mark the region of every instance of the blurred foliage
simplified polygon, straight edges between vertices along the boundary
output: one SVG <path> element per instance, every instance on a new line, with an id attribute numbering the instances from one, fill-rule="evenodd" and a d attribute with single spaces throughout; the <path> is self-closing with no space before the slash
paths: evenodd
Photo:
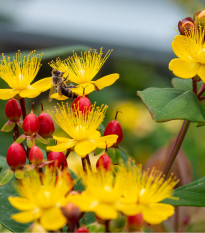
<path id="1" fill-rule="evenodd" d="M 193 14 L 196 12 L 203 10 L 205 8 L 205 4 L 204 0 L 170 0 L 173 2 L 181 5 L 184 9 L 188 11 L 188 13 Z M 189 15 L 192 17 L 193 17 L 193 15 Z"/>

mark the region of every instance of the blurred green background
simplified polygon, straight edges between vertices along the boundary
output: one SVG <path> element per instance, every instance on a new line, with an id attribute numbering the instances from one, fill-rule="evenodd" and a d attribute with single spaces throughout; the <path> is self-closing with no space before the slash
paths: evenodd
<path id="1" fill-rule="evenodd" d="M 105 121 L 105 125 L 113 118 L 117 109 L 122 111 L 118 118 L 124 129 L 124 137 L 122 145 L 137 162 L 144 163 L 150 158 L 155 151 L 169 142 L 171 138 L 176 136 L 182 122 L 171 122 L 158 124 L 152 121 L 148 111 L 137 96 L 136 91 L 151 87 L 171 87 L 172 74 L 168 69 L 168 63 L 175 56 L 171 48 L 171 43 L 177 33 L 176 29 L 179 20 L 192 15 L 197 11 L 204 9 L 203 1 L 163 0 L 129 0 L 125 1 L 119 0 L 112 0 L 98 1 L 90 0 L 86 1 L 82 0 L 72 1 L 61 0 L 57 1 L 4 0 L 0 1 L 0 50 L 6 54 L 12 54 L 19 50 L 23 51 L 30 50 L 44 51 L 44 57 L 43 64 L 36 79 L 40 79 L 51 75 L 51 69 L 48 63 L 57 57 L 65 58 L 72 54 L 72 50 L 78 51 L 93 48 L 104 47 L 104 53 L 111 48 L 115 49 L 99 73 L 96 78 L 115 72 L 120 74 L 120 79 L 113 85 L 98 92 L 94 92 L 90 95 L 91 101 L 99 104 L 106 103 L 109 107 Z M 205 137 L 205 127 L 197 128 L 192 124 L 184 143 L 183 148 L 193 167 L 194 179 L 205 175 L 205 145 L 203 141 Z M 9 146 L 13 141 L 11 133 L 0 132 L 0 154 L 5 156 Z M 36 104 L 35 109 L 37 115 L 40 111 L 39 103 L 43 101 L 45 109 L 51 109 L 57 101 L 48 102 L 48 91 L 33 100 Z M 0 117 L 0 127 L 4 125 L 6 118 L 3 110 L 7 101 L 0 101 L 1 112 Z M 27 108 L 30 112 L 31 101 L 27 100 Z M 5 88 L 6 84 L 1 80 L 0 87 Z"/>

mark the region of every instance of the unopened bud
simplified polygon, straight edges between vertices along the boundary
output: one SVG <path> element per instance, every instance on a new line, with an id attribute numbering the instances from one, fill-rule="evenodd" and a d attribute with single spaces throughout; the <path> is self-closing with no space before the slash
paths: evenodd
<path id="1" fill-rule="evenodd" d="M 190 30 L 190 29 L 194 27 L 194 22 L 192 18 L 190 17 L 188 17 L 184 19 L 180 21 L 179 21 L 178 25 L 178 29 L 181 35 L 187 35 L 187 34 Z"/>
<path id="2" fill-rule="evenodd" d="M 200 11 L 194 14 L 194 20 L 196 25 L 202 27 L 204 30 L 205 26 L 205 10 L 201 11 Z"/>
<path id="3" fill-rule="evenodd" d="M 138 214 L 133 216 L 129 216 L 127 217 L 127 221 L 129 229 L 130 230 L 138 230 L 144 225 L 144 221 L 142 213 L 140 213 Z"/>
<path id="4" fill-rule="evenodd" d="M 72 224 L 73 225 L 77 224 L 77 223 L 79 220 L 81 216 L 81 212 L 79 208 L 79 207 L 76 206 L 72 203 L 68 203 L 65 207 L 61 207 L 61 210 L 64 216 L 67 218 L 68 222 Z"/>

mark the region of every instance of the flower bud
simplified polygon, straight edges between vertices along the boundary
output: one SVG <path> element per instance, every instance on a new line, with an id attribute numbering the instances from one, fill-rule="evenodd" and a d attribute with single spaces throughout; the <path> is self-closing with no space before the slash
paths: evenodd
<path id="1" fill-rule="evenodd" d="M 43 153 L 40 149 L 39 147 L 35 146 L 34 146 L 30 149 L 29 154 L 29 161 L 36 166 L 40 165 L 41 164 L 42 164 L 44 157 L 43 158 Z"/>
<path id="2" fill-rule="evenodd" d="M 82 215 L 80 210 L 79 207 L 76 206 L 72 203 L 68 203 L 66 206 L 61 208 L 61 210 L 64 216 L 67 218 L 68 222 L 74 224 L 72 225 L 76 225 L 78 222 L 81 216 Z"/>
<path id="3" fill-rule="evenodd" d="M 84 226 L 82 226 L 78 228 L 76 232 L 79 233 L 89 233 L 91 231 L 87 230 L 89 229 Z"/>
<path id="4" fill-rule="evenodd" d="M 39 114 L 38 119 L 39 123 L 39 127 L 38 134 L 43 137 L 45 138 L 49 138 L 53 133 L 55 129 L 53 121 L 50 116 L 50 115 L 44 112 L 43 108 L 43 104 L 41 104 L 42 110 L 43 111 Z"/>
<path id="5" fill-rule="evenodd" d="M 113 167 L 113 165 L 112 161 L 108 155 L 107 154 L 103 154 L 98 160 L 96 164 L 97 171 L 98 170 L 99 170 L 103 168 L 107 171 L 111 171 Z"/>
<path id="6" fill-rule="evenodd" d="M 5 113 L 8 119 L 13 122 L 17 122 L 20 118 L 22 114 L 21 107 L 17 100 L 13 99 L 10 99 L 7 103 L 5 107 Z"/>
<path id="7" fill-rule="evenodd" d="M 26 155 L 24 150 L 22 146 L 19 144 L 15 142 L 12 144 L 11 144 L 7 152 L 7 157 L 6 155 L 8 165 L 13 169 L 17 169 L 22 167 L 26 162 Z"/>
<path id="8" fill-rule="evenodd" d="M 56 152 L 50 151 L 47 158 L 47 161 L 51 161 L 54 160 L 53 162 L 49 164 L 49 167 L 53 167 L 57 166 L 56 167 L 64 169 L 65 168 L 68 166 L 66 158 L 63 152 Z"/>
<path id="9" fill-rule="evenodd" d="M 74 112 L 75 110 L 78 111 L 82 112 L 84 114 L 90 112 L 92 110 L 92 106 L 90 101 L 87 97 L 79 96 L 73 101 L 72 108 Z"/>
<path id="10" fill-rule="evenodd" d="M 23 126 L 22 127 L 25 134 L 25 135 L 30 136 L 38 132 L 39 128 L 39 124 L 38 119 L 32 112 L 26 116 L 23 122 Z"/>
<path id="11" fill-rule="evenodd" d="M 192 18 L 190 17 L 186 17 L 188 18 L 182 19 L 182 20 L 178 22 L 178 29 L 181 35 L 187 35 L 187 33 L 188 33 L 190 29 L 194 27 L 194 22 Z"/>
<path id="12" fill-rule="evenodd" d="M 137 231 L 138 230 L 144 225 L 144 221 L 142 213 L 139 213 L 139 214 L 132 216 L 128 216 L 127 219 L 128 226 L 129 230 L 133 231 Z"/>
<path id="13" fill-rule="evenodd" d="M 104 136 L 111 135 L 113 134 L 118 135 L 117 142 L 112 146 L 116 146 L 120 144 L 123 138 L 123 132 L 122 128 L 120 124 L 117 120 L 113 120 L 111 121 L 110 121 L 106 127 L 104 132 Z"/>

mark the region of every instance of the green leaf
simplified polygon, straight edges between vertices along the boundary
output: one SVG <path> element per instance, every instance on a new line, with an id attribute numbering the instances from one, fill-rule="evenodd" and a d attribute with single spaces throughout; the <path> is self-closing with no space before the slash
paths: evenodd
<path id="1" fill-rule="evenodd" d="M 162 122 L 166 121 L 182 119 L 187 120 L 193 122 L 205 122 L 205 108 L 201 104 L 194 93 L 188 90 L 187 91 L 178 89 L 170 88 L 149 88 L 142 91 L 137 92 L 140 97 L 149 110 L 152 117 L 156 122 Z"/>
<path id="2" fill-rule="evenodd" d="M 1 129 L 2 132 L 9 132 L 13 130 L 15 126 L 15 123 L 10 121 L 7 121 Z"/>
<path id="3" fill-rule="evenodd" d="M 0 187 L 5 185 L 6 184 L 12 179 L 13 175 L 13 173 L 9 167 L 8 169 L 1 171 L 0 176 Z"/>
<path id="4" fill-rule="evenodd" d="M 8 168 L 8 163 L 7 165 L 6 157 L 0 155 L 0 170 L 4 168 Z"/>
<path id="5" fill-rule="evenodd" d="M 24 134 L 23 134 L 17 138 L 16 141 L 19 145 L 20 144 L 26 139 L 26 135 Z"/>
<path id="6" fill-rule="evenodd" d="M 20 211 L 17 210 L 11 206 L 8 200 L 8 197 L 17 195 L 16 191 L 13 186 L 12 182 L 11 182 L 2 187 L 0 187 L 0 223 L 5 227 L 11 231 L 14 232 L 24 232 L 24 231 L 28 226 L 28 224 L 22 224 L 18 223 L 13 220 L 12 220 L 10 216 Z M 12 181 L 14 181 L 13 179 Z"/>
<path id="7" fill-rule="evenodd" d="M 205 207 L 205 177 L 203 177 L 191 183 L 181 187 L 177 188 L 174 192 L 174 196 L 179 198 L 179 200 L 177 200 L 167 199 L 162 202 L 166 203 L 171 204 L 175 206 L 190 206 L 201 207 Z"/>
<path id="8" fill-rule="evenodd" d="M 48 146 L 49 140 L 47 140 L 40 136 L 41 135 L 36 135 L 35 138 L 35 140 L 39 142 Z"/>
<path id="9" fill-rule="evenodd" d="M 15 177 L 20 180 L 24 178 L 24 172 L 21 170 L 16 170 L 15 173 Z"/>
<path id="10" fill-rule="evenodd" d="M 119 161 L 121 157 L 121 154 L 118 148 L 108 148 L 107 151 L 107 153 L 111 159 L 113 164 L 119 164 Z"/>
<path id="11" fill-rule="evenodd" d="M 26 139 L 26 143 L 29 148 L 32 148 L 33 144 L 31 137 L 27 137 Z"/>

